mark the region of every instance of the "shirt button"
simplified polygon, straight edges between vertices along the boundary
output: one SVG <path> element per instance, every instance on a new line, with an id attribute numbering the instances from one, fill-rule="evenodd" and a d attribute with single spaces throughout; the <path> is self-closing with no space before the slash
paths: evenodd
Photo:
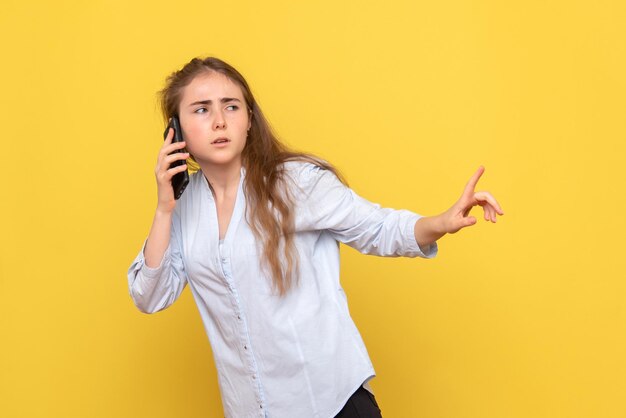
<path id="1" fill-rule="evenodd" d="M 239 315 L 237 316 L 238 320 L 241 320 L 241 316 Z"/>
<path id="2" fill-rule="evenodd" d="M 254 375 L 252 376 L 253 380 L 256 380 L 256 375 Z"/>
<path id="3" fill-rule="evenodd" d="M 245 345 L 244 344 L 244 349 L 247 350 L 247 346 Z"/>

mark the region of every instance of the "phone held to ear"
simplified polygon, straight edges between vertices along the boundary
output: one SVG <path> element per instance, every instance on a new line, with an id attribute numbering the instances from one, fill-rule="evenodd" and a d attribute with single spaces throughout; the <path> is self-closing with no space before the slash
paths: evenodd
<path id="1" fill-rule="evenodd" d="M 189 182 L 189 177 L 188 170 L 175 174 L 172 178 L 172 183 L 175 199 L 178 200 L 182 194 Z M 164 133 L 164 141 L 167 136 L 170 127 L 174 129 L 174 135 L 172 141 L 172 143 L 183 141 L 182 132 L 179 119 L 177 115 L 174 115 L 171 119 Z M 185 164 L 184 160 L 176 160 L 170 166 L 170 168 L 176 167 Z M 184 150 L 178 150 L 174 152 L 184 152 Z"/>

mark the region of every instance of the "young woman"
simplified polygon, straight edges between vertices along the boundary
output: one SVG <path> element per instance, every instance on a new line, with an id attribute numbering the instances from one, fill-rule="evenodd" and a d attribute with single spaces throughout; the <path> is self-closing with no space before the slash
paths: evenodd
<path id="1" fill-rule="evenodd" d="M 459 201 L 439 216 L 423 217 L 410 211 L 382 208 L 356 195 L 329 164 L 312 156 L 290 152 L 277 140 L 243 77 L 234 68 L 217 58 L 194 59 L 169 77 L 161 96 L 165 121 L 178 114 L 185 142 L 173 144 L 171 128 L 159 153 L 156 169 L 158 204 L 147 240 L 127 273 L 132 300 L 140 310 L 149 314 L 169 307 L 189 283 L 213 349 L 225 415 L 230 418 L 259 417 L 285 418 L 380 417 L 380 412 L 367 381 L 376 375 L 358 330 L 351 318 L 339 278 L 339 241 L 367 254 L 431 258 L 437 254 L 437 240 L 447 233 L 453 233 L 476 222 L 468 213 L 473 206 L 482 205 L 485 219 L 494 223 L 503 212 L 490 193 L 473 191 L 484 169 L 480 168 L 469 181 Z M 175 200 L 170 179 L 188 168 L 186 164 L 170 169 L 172 162 L 185 159 L 195 171 L 180 199 Z"/>

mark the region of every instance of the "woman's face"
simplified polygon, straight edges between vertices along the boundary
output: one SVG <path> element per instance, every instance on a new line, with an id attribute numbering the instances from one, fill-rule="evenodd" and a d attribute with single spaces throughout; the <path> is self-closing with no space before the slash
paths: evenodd
<path id="1" fill-rule="evenodd" d="M 185 87 L 179 109 L 179 116 L 187 150 L 201 166 L 205 164 L 220 165 L 241 164 L 241 155 L 246 143 L 247 132 L 250 127 L 249 113 L 240 87 L 223 74 L 215 72 L 211 72 L 196 76 L 189 85 Z"/>

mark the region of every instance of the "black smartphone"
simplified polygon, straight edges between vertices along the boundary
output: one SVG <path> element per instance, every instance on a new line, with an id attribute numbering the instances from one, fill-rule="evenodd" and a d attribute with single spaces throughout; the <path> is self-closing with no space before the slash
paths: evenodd
<path id="1" fill-rule="evenodd" d="M 189 177 L 188 170 L 175 174 L 172 179 L 172 183 L 175 199 L 179 199 L 189 182 Z M 172 143 L 183 141 L 182 131 L 180 125 L 179 117 L 175 114 L 171 119 L 164 133 L 164 141 L 166 138 L 170 127 L 174 129 L 174 135 L 172 141 Z M 170 168 L 179 166 L 185 163 L 184 160 L 176 160 L 170 166 Z M 177 152 L 184 152 L 184 148 L 183 150 L 174 151 Z"/>

